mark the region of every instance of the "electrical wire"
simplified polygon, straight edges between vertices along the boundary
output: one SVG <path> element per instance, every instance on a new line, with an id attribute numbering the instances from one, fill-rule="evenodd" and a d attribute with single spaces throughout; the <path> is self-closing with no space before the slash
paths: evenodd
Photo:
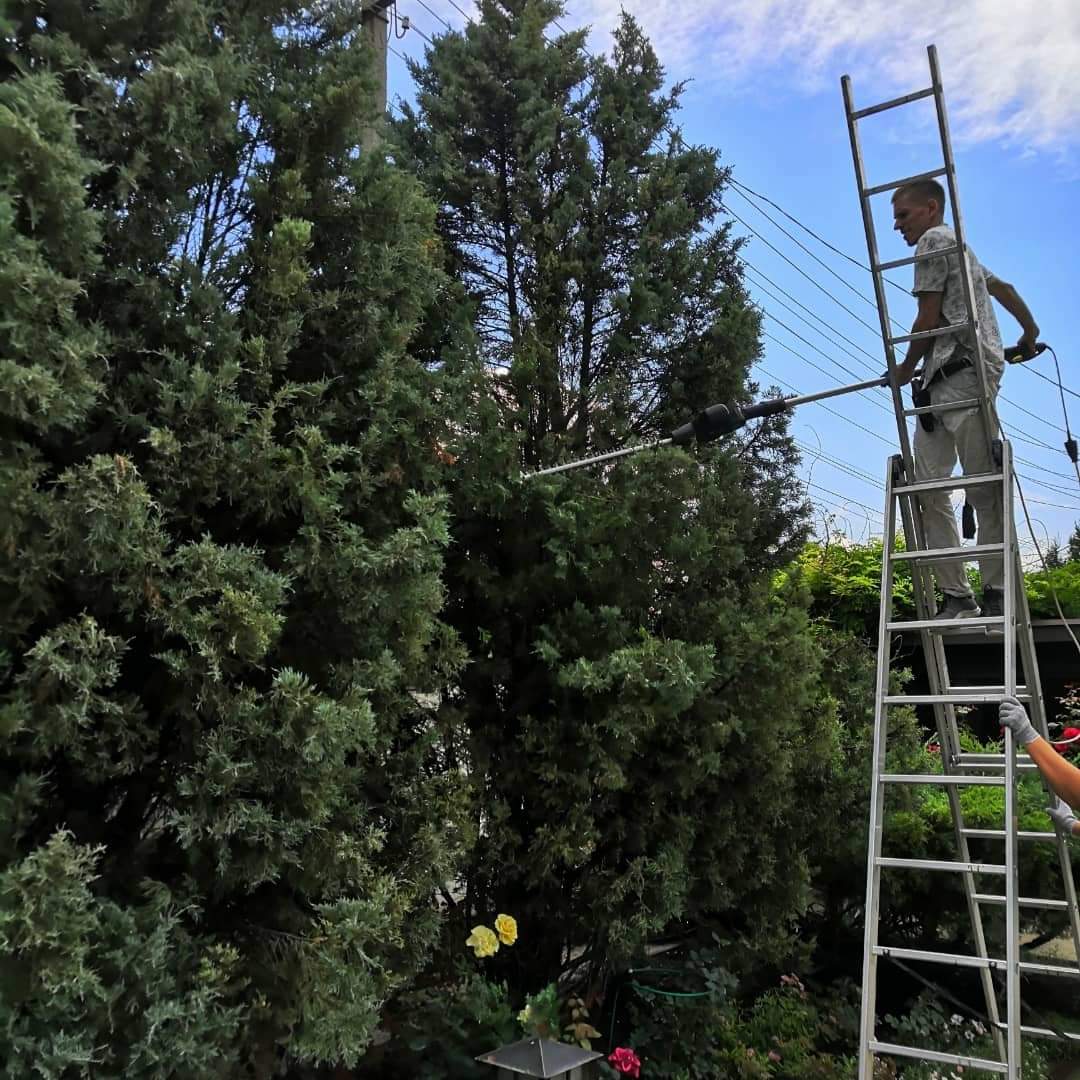
<path id="1" fill-rule="evenodd" d="M 1080 465 L 1078 461 L 1077 445 L 1072 436 L 1061 377 L 1059 362 L 1055 350 L 1048 346 L 1047 350 L 1051 353 L 1055 365 L 1056 379 L 1059 392 L 1065 426 L 1066 440 L 1065 447 L 1067 455 L 1073 463 L 1078 483 L 1080 483 Z"/>
<path id="2" fill-rule="evenodd" d="M 816 370 L 831 378 L 831 373 L 821 366 L 767 331 L 761 331 L 763 337 L 774 342 Z M 876 405 L 884 411 L 892 414 L 892 410 L 888 408 L 875 397 L 863 398 Z M 863 395 L 871 393 L 870 390 L 857 392 Z M 769 316 L 776 322 L 775 317 Z"/>
<path id="3" fill-rule="evenodd" d="M 731 188 L 810 257 L 854 293 L 876 309 L 876 303 L 860 291 L 846 279 L 837 273 L 756 203 L 751 196 L 769 204 L 819 242 L 829 249 L 845 258 L 861 269 L 870 269 L 863 264 L 827 241 L 799 219 L 785 210 L 773 200 L 729 176 Z M 849 315 L 869 330 L 877 334 L 879 330 L 863 319 L 832 292 L 823 286 L 773 244 L 743 218 L 724 204 L 720 204 L 721 209 L 739 222 L 801 275 L 808 280 Z M 810 348 L 822 355 L 829 363 L 851 375 L 858 377 L 850 368 L 836 360 L 770 312 L 762 308 L 763 312 L 767 317 Z M 761 271 L 751 265 L 750 269 L 758 276 L 767 281 L 809 314 L 823 326 L 833 329 L 828 322 L 770 279 Z M 825 374 L 829 374 L 824 369 L 782 341 L 763 331 L 763 336 L 769 338 L 801 360 Z M 1066 420 L 1066 435 L 1071 441 L 1071 433 L 1068 428 L 1068 419 L 1064 404 L 1064 394 L 1067 390 L 1061 382 L 1059 368 L 1057 383 Z M 1056 426 L 1014 402 L 1003 399 L 1012 406 L 1032 417 L 1057 430 Z M 808 321 L 763 286 L 757 285 L 787 310 L 809 325 Z M 1033 498 L 1033 502 L 1068 511 L 1080 511 L 1080 507 L 1072 507 Z M 421 6 L 446 26 L 448 30 L 452 28 L 449 22 L 440 16 L 423 0 L 418 0 Z M 829 462 L 862 480 L 867 478 L 858 475 L 857 467 L 844 464 L 836 465 L 837 458 Z M 871 353 L 838 331 L 833 330 L 837 335 L 867 356 L 873 358 Z M 664 130 L 685 147 L 687 145 L 679 132 L 667 125 Z M 428 44 L 433 44 L 432 39 L 411 20 L 409 27 L 415 30 Z M 1022 437 L 1022 441 L 1047 449 L 1054 449 L 1040 440 Z M 452 6 L 471 23 L 473 19 L 453 0 L 449 0 Z M 1032 482 L 1058 494 L 1064 493 L 1062 490 L 1033 479 Z M 851 500 L 852 503 L 879 516 L 879 512 L 856 500 Z M 844 496 L 815 484 L 814 487 L 843 500 Z M 880 439 L 888 444 L 888 440 L 883 439 L 876 433 L 856 423 L 855 426 Z M 843 349 L 847 355 L 869 369 L 873 367 Z M 872 397 L 872 401 L 885 411 L 891 411 L 879 401 Z M 407 60 L 398 51 L 388 46 L 391 52 L 400 59 Z M 835 415 L 851 422 L 849 418 L 829 408 L 829 411 Z M 907 293 L 906 289 L 894 282 L 890 281 L 893 286 Z M 1080 480 L 1080 466 L 1075 461 L 1078 482 Z M 839 343 L 830 338 L 830 343 L 842 348 Z M 824 460 L 829 459 L 819 454 L 817 459 Z M 563 27 L 558 28 L 566 33 Z"/>
<path id="4" fill-rule="evenodd" d="M 854 427 L 873 437 L 895 450 L 895 444 L 877 432 L 861 424 L 821 401 L 812 403 Z M 788 382 L 768 371 L 761 363 L 757 362 L 753 366 L 757 368 L 778 385 L 786 387 L 794 394 L 801 395 L 801 391 Z"/>
<path id="5" fill-rule="evenodd" d="M 758 231 L 724 203 L 720 203 L 720 208 L 726 213 L 739 222 L 794 269 L 868 330 L 880 337 L 880 326 L 874 326 L 855 312 L 781 251 Z"/>
<path id="6" fill-rule="evenodd" d="M 435 18 L 445 26 L 448 31 L 453 31 L 452 25 L 444 18 L 435 11 L 423 0 L 415 0 Z"/>
<path id="7" fill-rule="evenodd" d="M 727 181 L 730 187 L 739 191 L 746 201 L 753 203 L 745 197 L 748 194 L 768 204 L 801 229 L 828 249 L 863 270 L 870 272 L 871 268 L 850 254 L 832 244 L 804 222 L 775 201 L 738 180 L 734 175 L 729 174 Z M 1024 369 L 1036 376 L 1058 387 L 1060 392 L 1080 399 L 1080 393 L 1062 384 L 1059 369 L 1056 381 L 1029 364 L 1023 364 Z M 901 284 L 882 274 L 882 279 L 898 290 L 910 295 L 908 290 Z"/>
<path id="8" fill-rule="evenodd" d="M 855 295 L 877 311 L 877 303 L 837 272 L 796 238 L 792 233 L 777 222 L 773 217 L 763 210 L 737 186 L 733 186 L 733 190 L 794 243 L 830 274 L 844 285 Z M 902 326 L 895 320 L 891 320 L 896 326 Z"/>
<path id="9" fill-rule="evenodd" d="M 470 23 L 474 21 L 459 5 L 455 0 L 449 0 L 452 6 Z"/>
<path id="10" fill-rule="evenodd" d="M 831 326 L 829 322 L 817 314 L 765 274 L 741 254 L 739 257 L 745 269 L 751 272 L 754 276 L 762 278 L 771 286 L 822 325 L 829 329 L 844 341 L 873 361 L 877 362 L 877 357 L 866 349 Z"/>
<path id="11" fill-rule="evenodd" d="M 1054 385 L 1056 381 L 1035 368 L 1025 364 L 1024 369 L 1029 371 L 1033 374 Z M 1080 393 L 1066 386 L 1062 386 L 1060 382 L 1060 373 L 1057 385 L 1063 392 L 1080 399 Z"/>
<path id="12" fill-rule="evenodd" d="M 731 175 L 729 183 L 771 206 L 828 249 L 837 254 L 863 271 L 872 272 L 871 267 L 831 243 L 770 198 L 754 190 Z M 882 278 L 889 284 L 906 295 L 911 295 L 906 287 L 882 274 Z"/>
<path id="13" fill-rule="evenodd" d="M 1064 614 L 1058 595 L 1049 576 L 1049 567 L 1037 539 L 1025 496 L 1018 477 L 1014 476 L 1014 481 L 1020 500 L 1024 516 L 1032 542 L 1043 570 L 1047 572 L 1047 584 L 1059 617 L 1065 627 L 1077 650 L 1080 655 L 1080 642 L 1077 638 Z"/>

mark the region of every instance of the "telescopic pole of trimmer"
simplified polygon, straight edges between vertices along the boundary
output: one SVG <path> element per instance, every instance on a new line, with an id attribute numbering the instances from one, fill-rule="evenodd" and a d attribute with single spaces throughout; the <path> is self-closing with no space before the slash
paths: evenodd
<path id="1" fill-rule="evenodd" d="M 739 429 L 751 419 L 778 414 L 808 403 L 888 385 L 888 377 L 882 376 L 875 379 L 834 388 L 816 393 L 769 400 L 743 407 L 733 404 L 716 404 L 705 409 L 690 422 L 676 429 L 669 437 L 561 464 L 522 475 L 525 480 L 569 471 L 630 455 L 671 445 L 686 445 L 692 442 L 708 442 Z"/>

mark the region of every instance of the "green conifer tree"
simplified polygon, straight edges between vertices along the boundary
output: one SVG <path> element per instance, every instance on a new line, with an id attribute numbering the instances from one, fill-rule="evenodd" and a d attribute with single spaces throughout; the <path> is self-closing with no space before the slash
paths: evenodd
<path id="1" fill-rule="evenodd" d="M 702 451 L 647 454 L 607 469 L 521 484 L 519 471 L 669 430 L 706 404 L 755 394 L 748 372 L 758 353 L 758 316 L 749 303 L 720 201 L 726 176 L 714 150 L 686 147 L 674 127 L 681 90 L 664 90 L 664 71 L 635 21 L 623 16 L 610 58 L 589 56 L 583 33 L 559 34 L 556 0 L 481 0 L 477 23 L 438 38 L 416 76 L 419 102 L 397 125 L 403 160 L 413 165 L 438 202 L 440 227 L 478 346 L 471 397 L 461 406 L 449 612 L 472 657 L 445 699 L 443 715 L 468 727 L 461 763 L 472 773 L 479 841 L 457 909 L 456 934 L 500 910 L 519 917 L 519 942 L 490 961 L 521 990 L 533 990 L 569 965 L 579 972 L 634 955 L 647 938 L 677 927 L 719 925 L 760 945 L 763 958 L 786 948 L 785 925 L 806 901 L 808 811 L 798 800 L 798 769 L 823 764 L 828 738 L 806 721 L 819 658 L 801 605 L 771 591 L 772 575 L 802 540 L 803 500 L 792 470 L 797 460 L 781 420 Z M 432 354 L 451 363 L 459 331 Z"/>
<path id="2" fill-rule="evenodd" d="M 1078 523 L 1069 537 L 1067 544 L 1067 561 L 1072 562 L 1080 562 L 1080 523 Z"/>
<path id="3" fill-rule="evenodd" d="M 130 0 L 88 4 L 39 0 L 11 5 L 0 69 L 0 1064 L 4 1076 L 162 1078 L 276 1075 L 285 1061 L 355 1062 L 370 1041 L 382 1000 L 422 960 L 438 928 L 430 895 L 449 875 L 463 836 L 454 785 L 439 759 L 428 693 L 459 659 L 454 635 L 439 619 L 448 516 L 441 496 L 436 384 L 407 350 L 441 279 L 433 209 L 411 178 L 356 150 L 372 105 L 356 0 L 307 5 L 289 0 Z"/>

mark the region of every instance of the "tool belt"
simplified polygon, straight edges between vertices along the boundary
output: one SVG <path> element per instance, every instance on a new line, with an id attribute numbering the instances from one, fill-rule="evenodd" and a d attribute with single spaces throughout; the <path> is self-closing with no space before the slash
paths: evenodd
<path id="1" fill-rule="evenodd" d="M 935 383 L 974 365 L 972 359 L 968 357 L 958 357 L 947 361 L 942 365 L 925 382 L 921 379 L 912 380 L 912 400 L 915 407 L 929 407 L 932 403 L 930 389 Z M 935 419 L 932 413 L 923 413 L 918 418 L 921 425 L 928 432 L 932 432 L 935 428 Z"/>
<path id="2" fill-rule="evenodd" d="M 927 391 L 936 382 L 974 365 L 970 357 L 961 357 L 959 358 L 951 359 L 939 367 L 930 378 L 922 383 L 923 389 Z"/>

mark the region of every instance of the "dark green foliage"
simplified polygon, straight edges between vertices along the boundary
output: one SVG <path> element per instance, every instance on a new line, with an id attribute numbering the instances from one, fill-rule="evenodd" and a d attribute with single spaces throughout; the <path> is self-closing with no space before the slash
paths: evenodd
<path id="1" fill-rule="evenodd" d="M 406 351 L 441 282 L 433 209 L 410 178 L 356 151 L 371 105 L 357 3 L 104 2 L 93 6 L 52 0 L 12 5 L 0 86 L 0 827 L 0 1055 L 6 1075 L 141 1077 L 266 1076 L 289 1060 L 353 1062 L 369 1043 L 382 1001 L 421 962 L 438 929 L 430 895 L 449 876 L 463 837 L 455 788 L 438 755 L 429 694 L 459 659 L 453 633 L 438 620 L 448 513 L 439 492 L 437 382 Z"/>
<path id="2" fill-rule="evenodd" d="M 704 999 L 684 999 L 656 993 L 632 995 L 629 1008 L 633 1026 L 623 1041 L 634 1048 L 642 1060 L 642 1075 L 670 1080 L 713 1080 L 716 1076 L 750 1080 L 841 1080 L 854 1074 L 855 1060 L 851 1053 L 858 1031 L 858 1000 L 856 988 L 848 981 L 827 992 L 809 990 L 796 975 L 783 975 L 779 986 L 766 990 L 747 1005 L 719 993 Z"/>
<path id="3" fill-rule="evenodd" d="M 1080 523 L 1077 523 L 1069 537 L 1067 544 L 1067 561 L 1072 562 L 1076 562 L 1080 561 Z"/>
<path id="4" fill-rule="evenodd" d="M 441 716 L 470 732 L 459 753 L 471 772 L 480 839 L 453 919 L 456 941 L 496 910 L 517 915 L 522 935 L 514 951 L 489 962 L 519 998 L 552 980 L 569 963 L 579 976 L 633 955 L 646 938 L 694 922 L 737 923 L 765 953 L 786 948 L 789 918 L 808 902 L 800 775 L 823 760 L 830 740 L 811 710 L 819 655 L 798 595 L 771 590 L 771 574 L 795 552 L 804 534 L 792 447 L 778 421 L 722 446 L 641 456 L 612 469 L 520 484 L 518 470 L 667 429 L 710 401 L 751 396 L 747 375 L 757 352 L 757 315 L 749 305 L 719 202 L 726 177 L 713 150 L 685 147 L 673 130 L 680 91 L 663 89 L 663 70 L 633 19 L 621 20 L 611 58 L 590 58 L 579 33 L 560 36 L 552 24 L 562 10 L 549 0 L 485 0 L 477 24 L 438 39 L 417 76 L 419 105 L 399 126 L 402 160 L 415 167 L 437 201 L 449 264 L 465 292 L 445 322 L 470 321 L 478 344 L 471 393 L 459 406 L 461 458 L 454 472 L 455 541 L 449 557 L 450 616 L 472 659 L 448 692 Z M 447 364 L 466 362 L 435 344 Z"/>
<path id="5" fill-rule="evenodd" d="M 388 1080 L 406 1076 L 413 1080 L 484 1080 L 492 1075 L 491 1067 L 475 1062 L 476 1056 L 522 1038 L 523 1032 L 516 1018 L 506 983 L 492 983 L 474 972 L 452 983 L 448 982 L 401 995 L 394 1006 L 400 1018 L 391 1022 L 395 1038 L 385 1051 L 375 1050 L 365 1062 L 363 1075 Z"/>

